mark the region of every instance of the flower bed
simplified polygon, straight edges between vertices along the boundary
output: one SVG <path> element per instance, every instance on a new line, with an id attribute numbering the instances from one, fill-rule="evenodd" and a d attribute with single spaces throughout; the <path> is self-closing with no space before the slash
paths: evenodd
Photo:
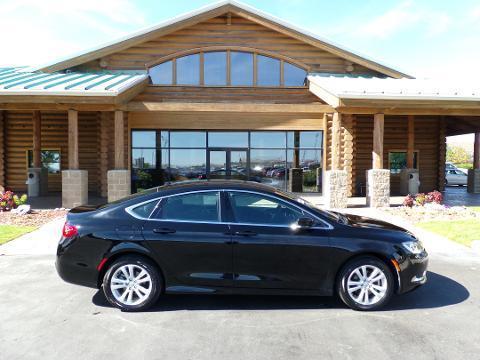
<path id="1" fill-rule="evenodd" d="M 459 206 L 450 207 L 440 204 L 430 203 L 423 206 L 415 206 L 411 207 L 405 206 L 388 208 L 384 210 L 392 215 L 399 216 L 413 223 L 436 220 L 443 221 L 474 219 L 478 219 L 480 222 L 480 212 L 477 212 L 467 207 Z"/>

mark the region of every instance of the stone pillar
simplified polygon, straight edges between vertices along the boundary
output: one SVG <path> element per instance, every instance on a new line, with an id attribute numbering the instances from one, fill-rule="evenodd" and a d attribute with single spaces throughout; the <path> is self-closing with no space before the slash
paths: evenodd
<path id="1" fill-rule="evenodd" d="M 107 177 L 108 181 L 108 202 L 112 202 L 130 195 L 131 191 L 131 178 L 129 170 L 110 170 Z"/>
<path id="2" fill-rule="evenodd" d="M 82 205 L 87 204 L 88 200 L 88 171 L 84 170 L 63 170 L 62 173 L 62 207 L 70 209 Z"/>
<path id="3" fill-rule="evenodd" d="M 367 206 L 374 207 L 388 207 L 390 204 L 390 171 L 387 169 L 372 169 L 367 171 L 367 199 L 366 197 Z"/>
<path id="4" fill-rule="evenodd" d="M 288 169 L 288 191 L 291 192 L 302 192 L 303 188 L 303 169 L 299 168 L 292 168 Z"/>
<path id="5" fill-rule="evenodd" d="M 348 187 L 347 189 L 348 176 L 347 171 L 343 170 L 329 170 L 324 172 L 323 185 L 323 196 L 326 208 L 330 209 L 331 208 L 337 209 L 342 208 L 346 208 L 348 203 Z"/>

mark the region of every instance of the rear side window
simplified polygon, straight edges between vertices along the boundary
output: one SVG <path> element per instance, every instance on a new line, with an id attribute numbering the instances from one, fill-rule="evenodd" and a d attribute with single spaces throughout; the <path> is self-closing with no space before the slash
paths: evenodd
<path id="1" fill-rule="evenodd" d="M 154 201 L 149 202 L 131 209 L 131 212 L 135 214 L 137 216 L 143 218 L 149 218 L 155 207 L 158 202 L 158 200 L 154 200 Z"/>
<path id="2" fill-rule="evenodd" d="M 210 192 L 203 192 L 172 196 L 163 199 L 159 210 L 155 216 L 156 219 L 167 220 L 191 221 L 194 222 L 200 221 L 209 222 L 219 222 L 219 192 L 215 191 Z"/>

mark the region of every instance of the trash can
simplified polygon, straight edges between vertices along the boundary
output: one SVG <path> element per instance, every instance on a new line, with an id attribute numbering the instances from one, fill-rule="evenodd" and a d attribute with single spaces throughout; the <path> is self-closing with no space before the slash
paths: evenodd
<path id="1" fill-rule="evenodd" d="M 419 190 L 420 181 L 419 180 L 419 174 L 418 170 L 414 169 L 402 169 L 400 175 L 400 187 L 401 195 L 407 195 L 409 194 L 414 195 L 418 194 Z"/>
<path id="2" fill-rule="evenodd" d="M 26 182 L 28 190 L 27 193 L 28 193 L 28 197 L 36 197 L 40 196 L 40 182 L 41 168 L 29 168 L 27 174 L 27 180 Z"/>

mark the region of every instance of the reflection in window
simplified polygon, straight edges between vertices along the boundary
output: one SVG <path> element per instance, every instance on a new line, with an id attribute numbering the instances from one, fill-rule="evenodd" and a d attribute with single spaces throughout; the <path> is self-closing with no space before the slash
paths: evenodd
<path id="1" fill-rule="evenodd" d="M 252 149 L 250 152 L 250 169 L 251 177 L 254 177 L 256 181 L 270 185 L 279 188 L 285 188 L 285 170 L 286 172 L 285 164 L 286 160 L 285 158 L 286 154 L 284 149 L 273 150 L 267 149 Z"/>
<path id="2" fill-rule="evenodd" d="M 400 170 L 407 168 L 407 153 L 405 152 L 390 152 L 389 155 L 389 166 L 391 174 L 398 174 L 402 171 Z M 417 169 L 417 161 L 418 153 L 414 151 L 414 168 Z"/>
<path id="3" fill-rule="evenodd" d="M 253 54 L 244 52 L 236 52 L 232 51 L 230 54 L 231 68 L 231 85 L 236 86 L 253 86 Z"/>
<path id="4" fill-rule="evenodd" d="M 174 196 L 165 198 L 161 203 L 161 207 L 156 217 L 165 220 L 198 221 L 219 222 L 219 216 L 218 206 L 219 200 L 219 192 L 203 192 Z"/>
<path id="5" fill-rule="evenodd" d="M 200 81 L 200 54 L 193 54 L 176 59 L 176 77 L 178 85 L 199 85 Z"/>
<path id="6" fill-rule="evenodd" d="M 132 147 L 136 147 L 155 148 L 156 146 L 156 131 L 152 130 L 154 131 L 133 131 L 132 134 Z"/>
<path id="7" fill-rule="evenodd" d="M 59 174 L 61 166 L 60 151 L 58 150 L 41 150 L 41 166 L 47 169 L 49 174 Z M 28 167 L 31 168 L 33 167 L 33 151 L 28 149 Z"/>
<path id="8" fill-rule="evenodd" d="M 227 85 L 227 56 L 226 52 L 208 52 L 204 54 L 204 81 L 205 85 Z"/>
<path id="9" fill-rule="evenodd" d="M 208 137 L 208 141 L 209 147 L 244 147 L 244 148 L 248 147 L 248 132 L 218 132 L 209 132 Z"/>
<path id="10" fill-rule="evenodd" d="M 156 149 L 134 148 L 132 151 L 132 167 L 139 169 L 152 169 L 156 167 Z"/>
<path id="11" fill-rule="evenodd" d="M 170 147 L 182 147 L 187 148 L 202 147 L 206 147 L 206 132 L 188 131 L 170 131 Z"/>
<path id="12" fill-rule="evenodd" d="M 265 56 L 259 55 L 257 57 L 257 86 L 280 86 L 280 60 Z"/>
<path id="13" fill-rule="evenodd" d="M 149 73 L 151 80 L 152 84 L 165 85 L 171 85 L 173 78 L 173 70 L 172 61 L 168 61 L 158 65 L 149 69 Z"/>
<path id="14" fill-rule="evenodd" d="M 273 131 L 274 132 L 262 131 L 260 132 L 251 132 L 251 148 L 285 148 L 286 137 L 285 136 L 285 132 Z"/>
<path id="15" fill-rule="evenodd" d="M 284 62 L 284 86 L 304 86 L 307 73 L 306 71 L 298 67 L 286 62 Z"/>
<path id="16" fill-rule="evenodd" d="M 169 175 L 172 181 L 180 181 L 192 179 L 200 179 L 206 172 L 206 150 L 194 149 L 170 149 L 170 173 Z"/>

